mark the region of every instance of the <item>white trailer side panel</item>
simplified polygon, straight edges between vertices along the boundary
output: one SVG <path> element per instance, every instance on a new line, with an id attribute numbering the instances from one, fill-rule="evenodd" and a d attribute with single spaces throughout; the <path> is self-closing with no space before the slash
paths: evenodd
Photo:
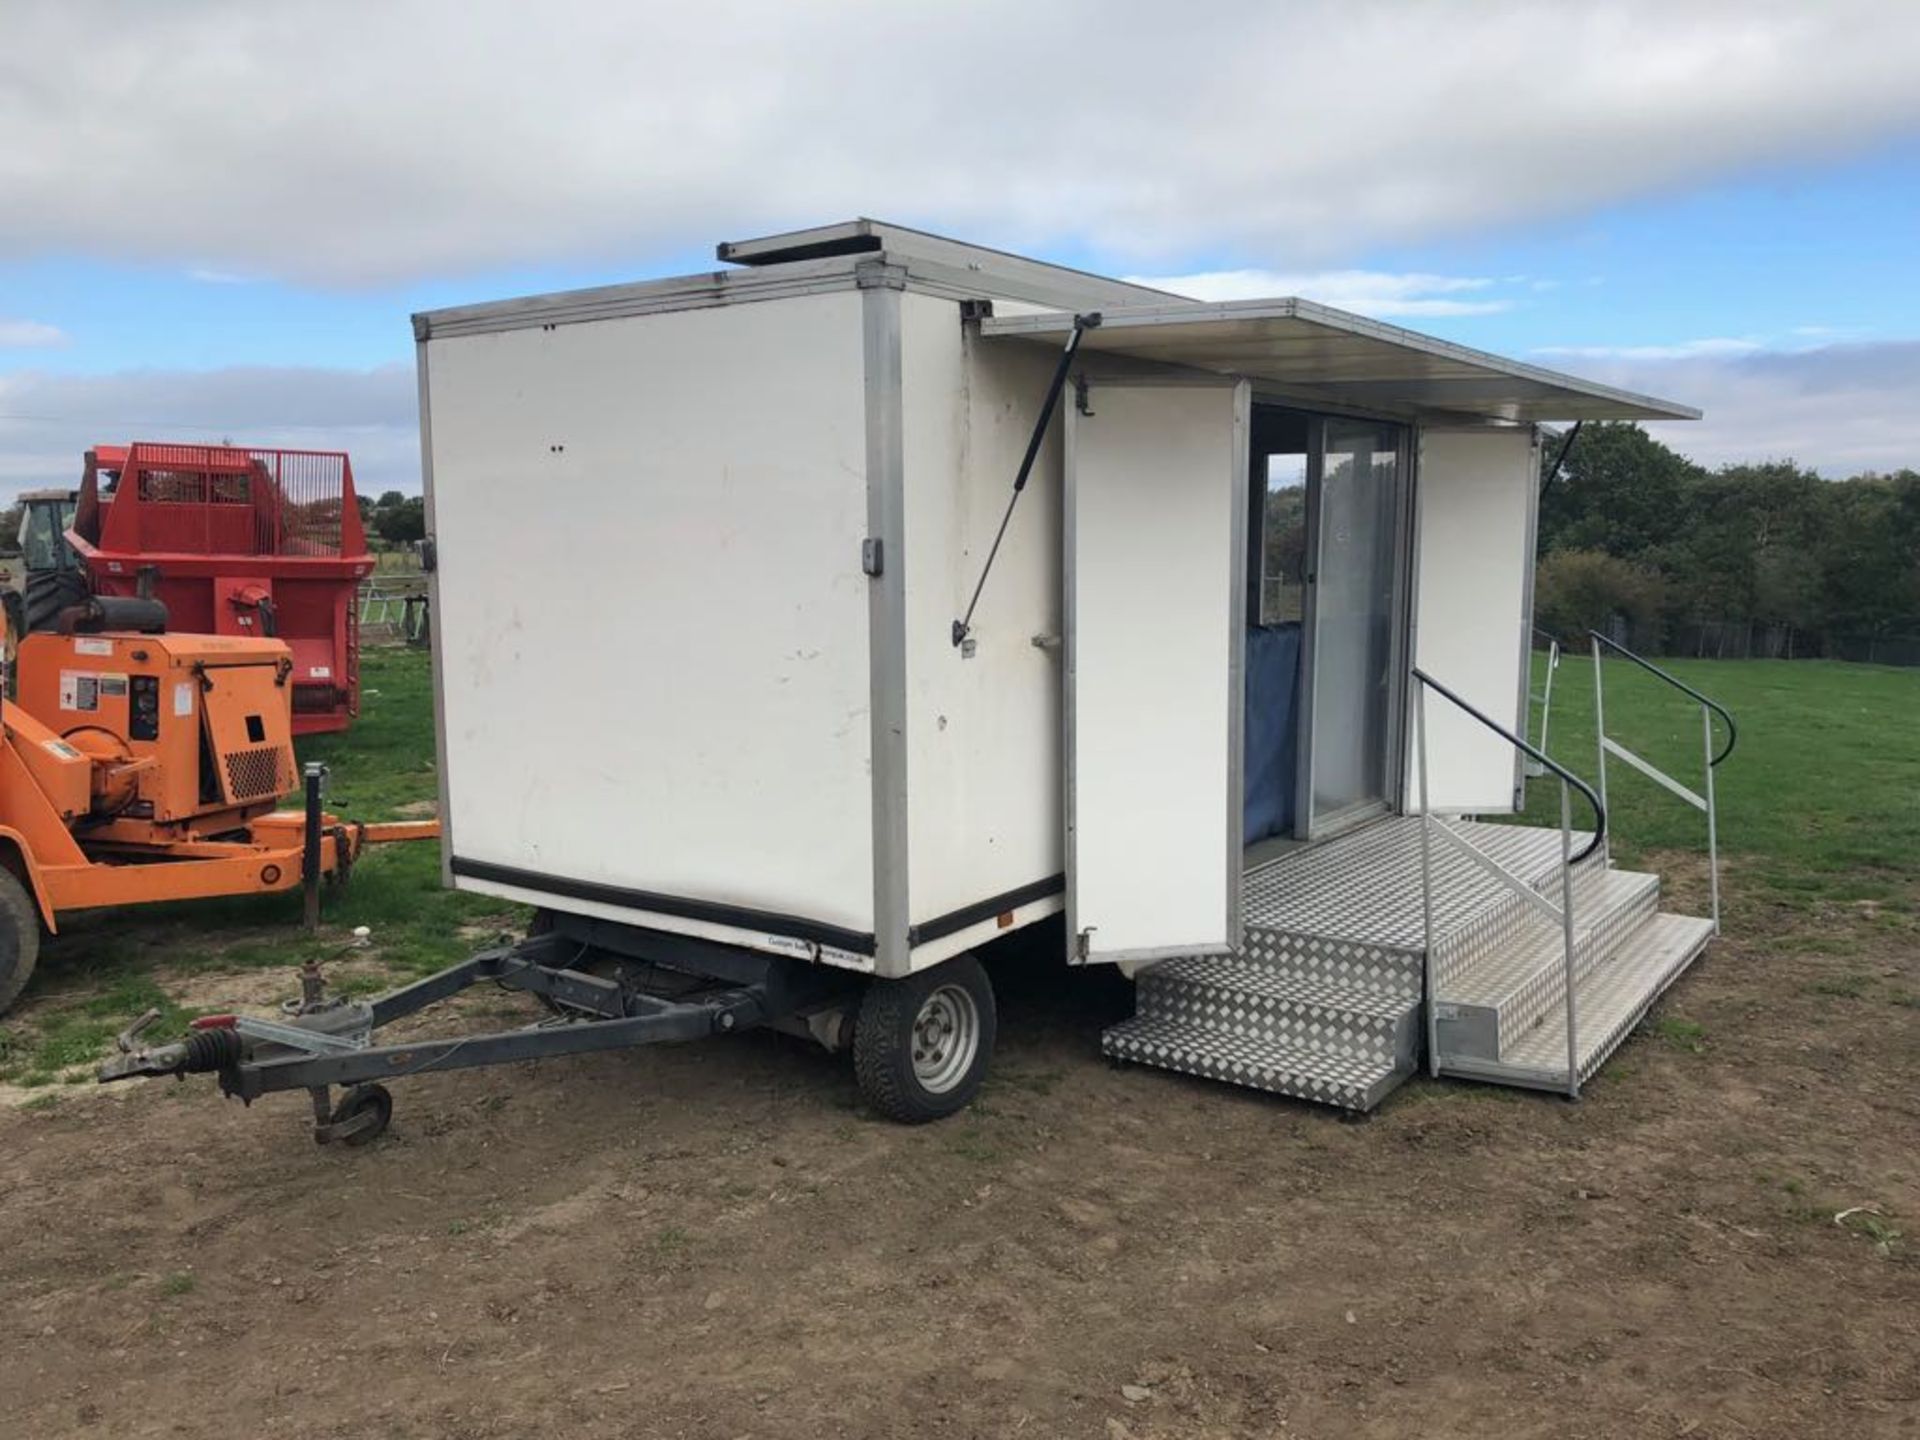
<path id="1" fill-rule="evenodd" d="M 1230 951 L 1241 939 L 1244 558 L 1250 388 L 1222 380 L 1197 383 L 1142 381 L 1093 384 L 1089 412 L 1067 414 L 1065 462 L 1065 607 L 1068 926 L 1074 959 L 1135 961 Z"/>
<path id="2" fill-rule="evenodd" d="M 1538 479 L 1537 439 L 1533 429 L 1448 429 L 1425 427 L 1420 431 L 1416 480 L 1415 665 L 1495 720 L 1524 737 Z M 1503 814 L 1520 807 L 1520 752 L 1439 696 L 1429 694 L 1425 702 L 1430 761 L 1429 802 L 1436 811 Z M 1406 808 L 1419 809 L 1417 734 L 1409 717 Z"/>
<path id="3" fill-rule="evenodd" d="M 909 909 L 919 927 L 981 902 L 1050 885 L 1046 896 L 1009 906 L 1019 923 L 1057 910 L 1064 858 L 1060 809 L 1060 653 L 1032 642 L 1060 630 L 1060 422 L 1057 417 L 1014 515 L 974 619 L 971 657 L 952 645 L 949 627 L 964 609 L 1000 521 L 1056 359 L 1046 346 L 981 345 L 964 337 L 955 302 L 909 293 L 902 297 L 902 338 L 909 822 Z M 916 945 L 914 962 L 921 965 L 997 932 L 991 917 Z"/>
<path id="4" fill-rule="evenodd" d="M 868 584 L 860 558 L 867 523 L 866 424 L 860 295 L 848 292 L 430 340 L 424 348 L 439 575 L 437 615 L 450 841 L 456 861 L 510 867 L 574 887 L 602 886 L 794 916 L 869 934 L 873 927 Z"/>

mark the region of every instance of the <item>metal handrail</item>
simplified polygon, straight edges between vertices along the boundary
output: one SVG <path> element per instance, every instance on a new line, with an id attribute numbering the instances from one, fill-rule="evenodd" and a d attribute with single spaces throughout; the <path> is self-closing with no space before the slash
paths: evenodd
<path id="1" fill-rule="evenodd" d="M 1717 768 L 1733 751 L 1737 742 L 1737 727 L 1733 716 L 1725 707 L 1633 651 L 1597 631 L 1588 631 L 1592 639 L 1642 668 L 1706 707 L 1719 716 L 1726 726 L 1727 738 L 1724 747 L 1709 760 L 1709 768 Z"/>
<path id="2" fill-rule="evenodd" d="M 1546 679 L 1540 693 L 1536 696 L 1532 691 L 1530 674 L 1528 680 L 1529 701 L 1537 700 L 1540 706 L 1539 748 L 1543 751 L 1549 750 L 1549 738 L 1552 696 L 1555 676 L 1562 656 L 1562 647 L 1558 637 L 1536 625 L 1532 627 L 1534 637 L 1548 640 Z M 1545 772 L 1537 767 L 1526 771 L 1530 778 Z M 1531 648 L 1528 661 L 1530 668 Z"/>
<path id="3" fill-rule="evenodd" d="M 1418 791 L 1421 819 L 1422 914 L 1424 941 L 1424 983 L 1429 1073 L 1438 1075 L 1441 1064 L 1438 1039 L 1439 1005 L 1434 934 L 1432 837 L 1437 823 L 1430 803 L 1425 693 L 1431 689 L 1559 778 L 1560 903 L 1557 909 L 1543 900 L 1539 908 L 1560 924 L 1563 972 L 1563 1010 L 1566 1050 L 1566 1094 L 1577 1099 L 1580 1089 L 1578 1010 L 1576 992 L 1575 866 L 1600 849 L 1606 838 L 1606 810 L 1602 797 L 1577 776 L 1416 666 L 1410 672 L 1417 684 L 1414 699 L 1419 764 Z M 1577 857 L 1573 854 L 1570 795 L 1577 788 L 1594 810 L 1595 832 Z M 1518 888 L 1523 882 L 1491 857 L 1466 844 L 1472 858 L 1492 870 L 1501 882 Z M 1450 842 L 1464 838 L 1449 834 Z"/>
<path id="4" fill-rule="evenodd" d="M 1594 670 L 1595 725 L 1598 763 L 1597 778 L 1603 801 L 1607 791 L 1607 758 L 1612 754 L 1704 814 L 1706 820 L 1709 861 L 1709 884 L 1713 934 L 1720 934 L 1721 914 L 1718 866 L 1717 814 L 1714 771 L 1733 752 L 1737 739 L 1737 728 L 1730 712 L 1722 705 L 1632 651 L 1596 631 L 1588 631 Z M 1699 705 L 1703 728 L 1704 794 L 1696 793 L 1609 735 L 1605 727 L 1602 652 L 1603 645 L 1679 691 Z M 1719 715 L 1727 729 L 1726 743 L 1716 755 L 1713 716 Z"/>
<path id="5" fill-rule="evenodd" d="M 1582 794 L 1595 815 L 1595 829 L 1588 843 L 1572 860 L 1576 864 L 1590 857 L 1605 841 L 1608 821 L 1605 805 L 1595 789 L 1528 741 L 1514 734 L 1416 666 L 1410 672 L 1422 685 L 1435 691 L 1484 726 L 1503 738 Z"/>

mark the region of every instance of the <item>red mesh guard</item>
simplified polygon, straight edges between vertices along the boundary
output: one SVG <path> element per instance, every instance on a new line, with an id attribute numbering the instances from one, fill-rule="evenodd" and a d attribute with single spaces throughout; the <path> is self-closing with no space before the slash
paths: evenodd
<path id="1" fill-rule="evenodd" d="M 108 551 L 224 555 L 341 557 L 366 553 L 348 459 L 344 453 L 136 442 L 131 447 L 116 491 L 103 509 L 100 549 Z"/>

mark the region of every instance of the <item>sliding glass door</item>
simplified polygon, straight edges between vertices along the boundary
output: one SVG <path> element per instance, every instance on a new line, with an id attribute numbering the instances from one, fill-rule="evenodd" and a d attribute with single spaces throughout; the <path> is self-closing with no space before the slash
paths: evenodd
<path id="1" fill-rule="evenodd" d="M 1308 680 L 1310 722 L 1305 763 L 1309 837 L 1330 834 L 1387 809 L 1394 727 L 1398 560 L 1405 431 L 1399 426 L 1330 416 L 1320 419 L 1312 539 L 1315 554 L 1309 610 Z"/>

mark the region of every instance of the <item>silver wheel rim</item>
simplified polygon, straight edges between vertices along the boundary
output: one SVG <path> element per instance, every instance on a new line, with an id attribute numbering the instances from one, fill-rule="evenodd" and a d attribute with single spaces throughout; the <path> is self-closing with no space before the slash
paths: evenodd
<path id="1" fill-rule="evenodd" d="M 955 1088 L 971 1069 L 980 1045 L 980 1013 L 973 995 L 961 986 L 948 984 L 935 989 L 924 1001 L 911 1026 L 910 1042 L 915 1078 L 924 1090 L 932 1094 L 943 1094 Z"/>

